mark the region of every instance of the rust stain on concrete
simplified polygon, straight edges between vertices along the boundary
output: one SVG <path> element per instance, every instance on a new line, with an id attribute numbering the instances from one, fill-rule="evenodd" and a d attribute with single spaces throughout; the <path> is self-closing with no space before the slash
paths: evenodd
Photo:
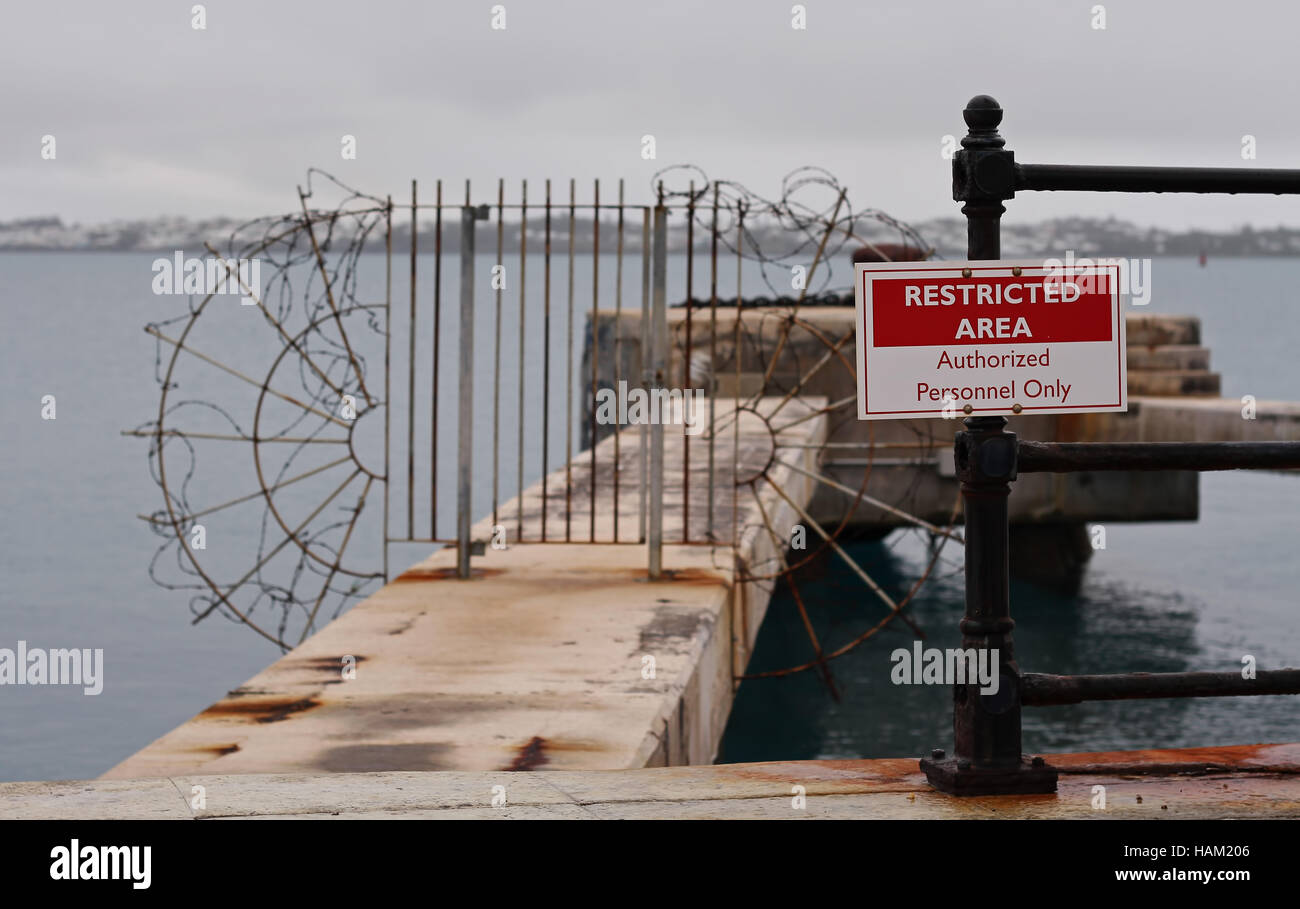
<path id="1" fill-rule="evenodd" d="M 519 748 L 517 755 L 511 763 L 502 769 L 508 771 L 527 771 L 536 769 L 538 766 L 549 763 L 549 759 L 545 754 L 546 740 L 539 736 L 535 736 L 528 742 Z"/>
<path id="2" fill-rule="evenodd" d="M 240 746 L 236 743 L 228 744 L 217 744 L 206 746 L 199 746 L 189 750 L 198 753 L 211 755 L 213 758 L 217 758 L 240 751 Z"/>
<path id="3" fill-rule="evenodd" d="M 1116 753 L 1081 753 L 1051 757 L 1050 762 L 1062 772 L 1076 774 L 1143 775 L 1198 775 L 1247 772 L 1266 773 L 1300 773 L 1300 744 L 1253 744 L 1249 745 L 1174 749 L 1149 749 Z"/>
<path id="4" fill-rule="evenodd" d="M 391 583 L 396 584 L 406 583 L 451 580 L 459 579 L 455 566 L 435 568 L 417 566 L 397 576 Z M 471 571 L 471 579 L 476 579 L 492 577 L 502 574 L 504 570 L 497 568 L 474 567 Z"/>
<path id="5" fill-rule="evenodd" d="M 895 790 L 904 791 L 927 785 L 917 759 L 911 758 L 861 760 L 827 760 L 731 765 L 718 765 L 730 775 L 743 780 L 785 782 L 793 772 L 800 779 L 826 784 L 828 792 L 840 788 L 850 791 L 861 791 L 868 789 L 879 791 Z"/>
<path id="6" fill-rule="evenodd" d="M 344 662 L 345 657 L 341 655 L 336 657 L 318 657 L 303 659 L 286 658 L 283 662 L 284 667 L 289 671 L 301 669 L 324 674 L 330 677 L 319 683 L 326 685 L 341 684 L 345 679 L 342 672 L 350 666 Z M 367 660 L 364 655 L 347 655 L 353 658 L 352 668 Z"/>
<path id="7" fill-rule="evenodd" d="M 322 704 L 317 698 L 292 698 L 286 697 L 256 698 L 225 699 L 216 703 L 198 715 L 197 719 L 223 719 L 232 718 L 242 721 L 250 721 L 263 724 L 283 721 L 289 719 L 292 715 L 313 709 Z"/>
<path id="8" fill-rule="evenodd" d="M 717 586 L 725 588 L 730 587 L 727 577 L 719 572 L 695 567 L 673 570 L 664 570 L 663 579 L 655 584 L 665 584 L 695 586 Z M 643 582 L 647 580 L 644 568 L 638 567 L 623 570 L 619 574 L 634 581 Z"/>
<path id="9" fill-rule="evenodd" d="M 608 747 L 593 742 L 577 741 L 563 741 L 549 740 L 539 736 L 534 736 L 526 743 L 518 748 L 512 763 L 500 769 L 507 771 L 525 771 L 534 770 L 551 762 L 551 755 L 560 752 L 588 752 L 609 751 Z"/>
<path id="10" fill-rule="evenodd" d="M 240 687 L 227 692 L 227 697 L 234 698 L 262 695 L 271 695 L 275 693 L 265 689 L 253 688 L 245 686 Z"/>

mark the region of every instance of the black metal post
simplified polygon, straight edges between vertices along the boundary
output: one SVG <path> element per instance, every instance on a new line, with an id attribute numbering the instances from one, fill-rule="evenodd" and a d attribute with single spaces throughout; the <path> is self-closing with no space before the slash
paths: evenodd
<path id="1" fill-rule="evenodd" d="M 986 95 L 978 95 L 969 101 L 962 115 L 969 129 L 953 159 L 953 199 L 964 203 L 961 210 L 968 220 L 968 259 L 973 260 L 994 260 L 1000 258 L 1000 217 L 1005 211 L 1002 201 L 1014 198 L 1016 172 L 1013 152 L 1005 149 L 1005 139 L 997 132 L 1004 113 L 996 100 Z"/>
<path id="2" fill-rule="evenodd" d="M 1040 759 L 1028 760 L 1021 752 L 1021 702 L 1019 672 L 1014 656 L 1009 590 L 1008 495 L 1016 474 L 1017 438 L 1005 429 L 1007 418 L 999 416 L 966 417 L 966 429 L 955 437 L 955 459 L 962 492 L 965 521 L 965 616 L 961 624 L 964 649 L 996 651 L 997 692 L 982 695 L 980 683 L 956 684 L 954 691 L 954 756 L 948 759 L 938 748 L 920 764 L 930 783 L 942 791 L 962 795 L 1053 792 L 1058 775 Z M 963 114 L 969 131 L 953 161 L 953 194 L 968 219 L 968 257 L 974 261 L 1000 258 L 1000 218 L 1005 209 L 1001 201 L 1014 197 L 1014 157 L 997 131 L 1003 112 L 995 99 L 982 94 L 970 100 Z"/>
<path id="3" fill-rule="evenodd" d="M 1018 451 L 1018 469 L 1020 473 L 1118 470 L 1129 471 L 1149 470 L 1156 471 L 1192 470 L 1203 471 L 1246 469 L 1300 469 L 1300 442 L 1158 442 L 1136 443 L 1059 443 L 1020 441 Z"/>
<path id="4" fill-rule="evenodd" d="M 1054 792 L 1058 774 L 1041 759 L 1021 755 L 1021 706 L 1077 703 L 1087 700 L 1281 694 L 1300 694 L 1300 669 L 1266 671 L 1245 680 L 1234 673 L 1134 673 L 1103 676 L 1054 676 L 1019 672 L 1014 656 L 1009 598 L 1008 497 L 1016 473 L 1103 470 L 1159 470 L 1300 469 L 1300 443 L 1066 443 L 1018 442 L 1002 416 L 968 416 L 954 443 L 965 516 L 965 616 L 961 624 L 965 650 L 996 651 L 997 687 L 965 681 L 954 689 L 955 755 L 948 759 L 940 748 L 919 763 L 931 784 L 942 791 L 962 795 Z M 963 114 L 969 130 L 953 160 L 953 196 L 968 219 L 968 259 L 1000 259 L 1000 218 L 1016 190 L 1080 190 L 1110 192 L 1300 193 L 1300 170 L 1110 167 L 1055 165 L 1017 165 L 997 130 L 1004 113 L 994 98 L 982 94 L 971 99 Z"/>
<path id="5" fill-rule="evenodd" d="M 1086 701 L 1110 700 L 1238 696 L 1300 695 L 1300 670 L 1293 669 L 1261 670 L 1246 678 L 1239 671 L 1225 672 L 1126 673 L 1100 675 L 1063 676 L 1046 674 L 1026 673 L 1021 676 L 1022 701 L 1025 705 L 1044 706 L 1082 703 Z"/>

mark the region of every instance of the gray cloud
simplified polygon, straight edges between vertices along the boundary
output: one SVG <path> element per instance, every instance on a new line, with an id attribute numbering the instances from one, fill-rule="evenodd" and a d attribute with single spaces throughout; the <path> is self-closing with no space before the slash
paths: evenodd
<path id="1" fill-rule="evenodd" d="M 84 2 L 24 5 L 7 12 L 8 47 L 0 59 L 6 129 L 0 137 L 0 218 L 52 213 L 83 221 L 173 213 L 249 215 L 291 209 L 307 166 L 321 166 L 368 192 L 404 197 L 412 177 L 451 182 L 531 179 L 627 181 L 629 200 L 647 199 L 650 175 L 663 164 L 687 162 L 773 195 L 783 174 L 804 163 L 827 167 L 851 188 L 855 206 L 876 205 L 908 220 L 955 214 L 941 137 L 962 132 L 960 109 L 972 93 L 994 93 L 1008 109 L 1004 132 L 1021 161 L 1241 166 L 1241 135 L 1257 136 L 1260 167 L 1300 166 L 1300 128 L 1288 104 L 1298 88 L 1292 43 L 1300 12 L 1284 3 L 1106 2 L 1107 30 L 1091 29 L 1092 2 L 871 3 L 809 0 L 806 31 L 791 30 L 789 2 L 649 3 L 506 1 L 508 29 L 490 29 L 491 3 L 261 3 L 227 0 L 207 3 L 208 30 L 191 30 L 189 4 L 146 1 L 127 6 Z M 1283 198 L 1038 195 L 1011 201 L 1007 218 L 1029 220 L 1069 213 L 1107 215 L 1169 226 L 1300 223 L 1300 202 Z M 358 160 L 341 161 L 338 146 L 344 133 L 357 136 Z M 641 161 L 639 139 L 655 134 L 659 160 Z M 58 160 L 39 159 L 40 138 L 57 136 Z"/>

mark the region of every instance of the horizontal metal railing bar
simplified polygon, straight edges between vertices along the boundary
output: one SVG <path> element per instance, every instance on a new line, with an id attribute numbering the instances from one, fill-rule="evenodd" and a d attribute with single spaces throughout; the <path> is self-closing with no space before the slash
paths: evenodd
<path id="1" fill-rule="evenodd" d="M 1202 471 L 1244 469 L 1281 469 L 1300 468 L 1300 442 L 1160 442 L 1138 443 L 1058 443 L 1019 441 L 1018 446 L 1017 473 L 1122 470 L 1183 470 Z"/>
<path id="2" fill-rule="evenodd" d="M 1300 670 L 1288 668 L 1279 670 L 1261 670 L 1252 678 L 1243 678 L 1240 672 L 1125 673 L 1117 674 L 1065 676 L 1025 672 L 1020 678 L 1022 704 L 1029 706 L 1046 706 L 1076 704 L 1086 701 L 1105 700 L 1300 694 Z"/>
<path id="3" fill-rule="evenodd" d="M 632 210 L 642 211 L 653 210 L 656 206 L 652 204 L 575 202 L 572 206 L 575 210 L 598 209 L 603 211 Z M 545 208 L 545 202 L 511 203 L 503 203 L 499 205 L 494 201 L 487 205 L 491 209 L 518 210 L 527 209 L 534 212 Z M 417 210 L 458 210 L 468 206 L 463 203 L 451 203 L 421 203 L 414 206 Z M 567 201 L 562 203 L 557 201 L 552 206 L 553 210 L 567 210 L 571 207 Z M 677 204 L 664 204 L 665 209 L 684 209 L 688 207 L 685 203 Z M 480 205 L 474 204 L 468 207 L 476 208 Z M 409 210 L 412 206 L 406 205 L 404 209 Z M 724 204 L 719 208 L 728 208 Z"/>
<path id="4" fill-rule="evenodd" d="M 1156 193 L 1169 192 L 1192 193 L 1227 193 L 1300 194 L 1300 170 L 1286 169 L 1062 165 L 1061 165 L 1016 164 L 1015 169 L 1015 191 L 1071 191 Z"/>
<path id="5" fill-rule="evenodd" d="M 822 461 L 822 467 L 863 467 L 867 466 L 886 467 L 909 466 L 927 466 L 941 464 L 940 458 L 935 457 L 926 458 L 849 458 L 829 459 Z"/>
<path id="6" fill-rule="evenodd" d="M 542 545 L 547 546 L 563 545 L 576 546 L 594 545 L 627 546 L 644 546 L 645 542 L 632 539 L 623 539 L 617 540 L 601 538 L 593 540 L 588 537 L 575 537 L 569 540 L 559 539 L 541 539 L 527 538 L 510 542 L 509 547 Z M 445 544 L 454 547 L 458 541 L 454 538 L 417 538 L 411 539 L 401 537 L 388 539 L 384 542 L 391 544 Z M 716 547 L 721 544 L 712 540 L 677 540 L 667 542 L 674 547 L 683 546 Z M 150 516 L 137 515 L 141 520 L 150 521 Z M 483 538 L 475 542 L 487 542 L 487 538 Z M 581 520 L 585 513 L 577 515 Z M 165 520 L 156 523 L 171 523 Z"/>
<path id="7" fill-rule="evenodd" d="M 935 449 L 941 447 L 948 447 L 951 443 L 946 441 L 914 442 L 875 442 L 867 440 L 848 442 L 796 443 L 783 442 L 779 447 L 784 448 L 821 450 L 825 449 L 846 448 L 854 449 L 863 448 L 871 448 L 879 450 L 894 449 Z"/>
<path id="8" fill-rule="evenodd" d="M 419 211 L 434 211 L 438 210 L 457 211 L 466 207 L 479 208 L 485 205 L 493 211 L 500 209 L 511 211 L 526 209 L 533 212 L 545 209 L 545 202 L 503 203 L 499 205 L 495 200 L 488 203 L 474 203 L 467 206 L 464 202 L 420 203 L 414 206 Z M 627 211 L 654 211 L 656 204 L 605 202 L 576 202 L 571 206 L 568 202 L 555 201 L 552 206 L 553 211 L 567 210 L 571 207 L 579 211 L 597 209 L 601 211 L 615 212 L 621 209 Z M 670 211 L 685 211 L 692 208 L 697 212 L 705 211 L 703 203 L 692 206 L 685 202 L 665 202 L 662 207 Z M 742 203 L 719 202 L 719 211 L 738 212 L 742 207 L 750 217 L 756 214 Z M 320 212 L 313 215 L 314 221 L 328 221 L 333 219 L 330 213 Z M 366 213 L 374 209 L 345 210 L 348 215 Z M 849 216 L 839 217 L 836 223 L 851 220 Z M 401 210 L 408 211 L 413 207 L 406 203 Z M 711 201 L 708 205 L 708 211 L 713 210 Z M 406 223 L 399 219 L 395 223 Z M 724 233 L 720 227 L 719 234 Z"/>

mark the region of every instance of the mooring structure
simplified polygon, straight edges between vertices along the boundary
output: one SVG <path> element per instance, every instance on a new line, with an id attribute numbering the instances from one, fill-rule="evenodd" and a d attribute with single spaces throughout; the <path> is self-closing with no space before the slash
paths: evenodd
<path id="1" fill-rule="evenodd" d="M 994 694 L 981 695 L 978 683 L 954 686 L 954 755 L 936 749 L 920 766 L 933 787 L 957 795 L 1055 792 L 1058 772 L 1041 758 L 1022 754 L 1021 708 L 1117 699 L 1300 694 L 1300 669 L 1262 670 L 1249 679 L 1236 672 L 1135 673 L 1081 676 L 1059 676 L 1020 672 L 1014 651 L 1009 589 L 1008 497 L 1017 475 L 1038 472 L 1300 469 L 1300 442 L 1130 443 L 1045 443 L 1019 440 L 1002 416 L 968 416 L 956 437 L 954 452 L 965 516 L 965 614 L 960 624 L 965 648 L 996 650 L 1001 683 Z M 1300 170 L 1276 169 L 1046 165 L 1019 164 L 998 130 L 1005 112 L 993 97 L 978 94 L 963 110 L 968 131 L 953 159 L 953 195 L 967 219 L 969 260 L 1000 259 L 1000 218 L 1017 191 L 1159 192 L 1300 194 Z"/>

